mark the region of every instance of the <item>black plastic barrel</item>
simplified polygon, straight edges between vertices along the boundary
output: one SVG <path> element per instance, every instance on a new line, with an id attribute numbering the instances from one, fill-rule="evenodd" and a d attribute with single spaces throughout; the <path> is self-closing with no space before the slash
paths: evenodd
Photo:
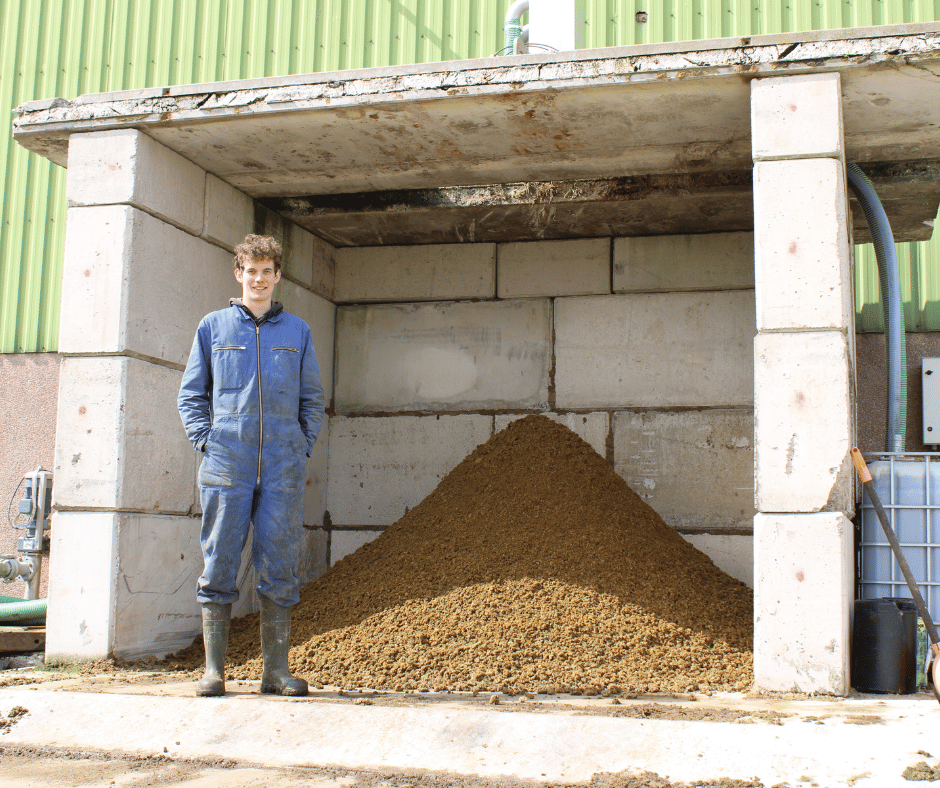
<path id="1" fill-rule="evenodd" d="M 855 600 L 854 625 L 852 642 L 851 685 L 861 692 L 878 693 L 909 694 L 916 690 L 916 642 L 918 614 L 914 600 L 899 598 Z"/>

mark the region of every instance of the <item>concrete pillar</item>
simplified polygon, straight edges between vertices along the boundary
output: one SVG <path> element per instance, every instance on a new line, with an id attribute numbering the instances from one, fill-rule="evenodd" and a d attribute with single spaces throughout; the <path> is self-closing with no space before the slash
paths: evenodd
<path id="1" fill-rule="evenodd" d="M 221 308 L 240 290 L 232 274 L 231 248 L 258 225 L 258 213 L 251 199 L 134 129 L 75 135 L 70 138 L 67 183 L 68 210 L 59 347 L 63 359 L 60 376 L 54 476 L 54 505 L 47 627 L 47 658 L 89 659 L 169 654 L 188 644 L 200 627 L 194 584 L 203 564 L 199 546 L 198 457 L 187 441 L 175 406 L 179 385 L 198 321 L 209 311 Z M 325 371 L 332 371 L 333 304 L 311 291 L 332 291 L 332 259 L 306 232 L 284 223 L 285 282 L 276 295 L 311 324 Z M 320 523 L 325 505 L 326 442 L 307 468 L 317 492 L 309 497 L 310 517 Z M 325 568 L 325 549 L 321 558 L 305 556 L 305 574 Z M 235 614 L 246 614 L 255 603 L 252 593 L 243 593 Z M 243 590 L 253 588 L 253 575 L 246 564 L 240 584 Z M 316 551 L 318 539 L 311 531 L 308 548 Z"/>
<path id="2" fill-rule="evenodd" d="M 852 275 L 845 174 L 840 75 L 832 73 L 755 80 L 751 84 L 752 153 L 754 162 L 755 268 L 757 335 L 754 346 L 756 516 L 754 532 L 755 646 L 754 670 L 758 689 L 846 695 L 849 689 L 849 646 L 853 585 L 851 518 L 854 512 L 854 478 L 847 453 L 853 442 L 854 393 Z"/>

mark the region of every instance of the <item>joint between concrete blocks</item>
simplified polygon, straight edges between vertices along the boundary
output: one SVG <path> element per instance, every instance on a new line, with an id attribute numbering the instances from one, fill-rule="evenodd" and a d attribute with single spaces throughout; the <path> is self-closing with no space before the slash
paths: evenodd
<path id="1" fill-rule="evenodd" d="M 185 365 L 129 350 L 109 352 L 94 352 L 72 353 L 64 352 L 60 353 L 62 358 L 90 358 L 113 357 L 120 357 L 131 358 L 174 370 L 181 372 L 185 370 Z"/>
<path id="2" fill-rule="evenodd" d="M 605 443 L 605 458 L 612 467 L 615 465 L 615 446 L 614 423 L 613 413 L 609 414 L 607 433 Z"/>
<path id="3" fill-rule="evenodd" d="M 822 152 L 815 152 L 808 154 L 757 155 L 751 158 L 754 163 L 782 161 L 791 161 L 821 159 L 835 159 L 844 164 L 845 160 L 844 153 L 840 151 L 826 151 Z"/>
<path id="4" fill-rule="evenodd" d="M 855 335 L 848 326 L 821 326 L 817 327 L 809 326 L 805 326 L 789 327 L 786 326 L 778 328 L 760 328 L 757 335 L 786 334 L 830 333 L 840 333 L 847 337 Z"/>
<path id="5" fill-rule="evenodd" d="M 478 415 L 497 417 L 503 415 L 537 415 L 554 414 L 558 415 L 604 413 L 611 415 L 623 413 L 675 413 L 704 412 L 728 410 L 749 410 L 753 405 L 729 404 L 719 404 L 704 406 L 609 406 L 587 407 L 560 407 L 506 408 L 428 411 L 354 411 L 338 413 L 327 408 L 327 414 L 347 418 L 366 418 L 431 417 Z"/>
<path id="6" fill-rule="evenodd" d="M 324 298 L 334 304 L 338 303 L 325 296 L 321 292 L 317 291 L 314 287 L 286 274 L 282 270 L 281 279 L 291 283 L 313 294 Z M 371 306 L 373 304 L 367 304 Z"/>
<path id="7" fill-rule="evenodd" d="M 115 514 L 128 515 L 153 515 L 179 517 L 193 517 L 191 510 L 174 510 L 154 509 L 132 508 L 126 507 L 120 508 L 85 506 L 73 506 L 56 504 L 54 508 L 55 512 L 70 513 L 82 512 Z M 201 514 L 197 516 L 201 519 Z"/>
<path id="8" fill-rule="evenodd" d="M 203 233 L 198 236 L 201 240 L 208 244 L 217 248 L 229 254 L 233 254 L 232 250 L 225 245 L 207 236 Z"/>
<path id="9" fill-rule="evenodd" d="M 551 301 L 550 328 L 550 361 L 548 373 L 547 392 L 548 405 L 550 410 L 554 410 L 556 403 L 556 384 L 555 380 L 556 372 L 556 352 L 555 354 L 556 342 L 555 307 L 555 301 L 554 297 Z"/>

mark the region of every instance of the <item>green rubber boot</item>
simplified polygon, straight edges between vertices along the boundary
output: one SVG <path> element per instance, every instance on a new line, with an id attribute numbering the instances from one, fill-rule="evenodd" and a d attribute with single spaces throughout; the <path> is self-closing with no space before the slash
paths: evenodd
<path id="1" fill-rule="evenodd" d="M 202 606 L 203 634 L 206 656 L 206 669 L 203 677 L 197 682 L 195 695 L 205 697 L 225 695 L 224 666 L 230 627 L 231 604 L 205 603 Z"/>
<path id="2" fill-rule="evenodd" d="M 290 643 L 290 621 L 292 608 L 281 606 L 271 600 L 260 596 L 261 641 L 263 661 L 263 671 L 261 681 L 261 693 L 291 696 L 305 696 L 308 692 L 308 686 L 305 681 L 289 674 L 288 655 Z"/>

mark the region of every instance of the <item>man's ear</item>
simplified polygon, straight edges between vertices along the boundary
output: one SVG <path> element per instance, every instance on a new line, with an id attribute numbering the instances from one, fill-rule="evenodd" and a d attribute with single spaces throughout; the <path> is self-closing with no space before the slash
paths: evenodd
<path id="1" fill-rule="evenodd" d="M 274 280 L 273 280 L 275 284 L 280 281 L 281 275 L 281 271 L 279 268 L 275 273 Z"/>
<path id="2" fill-rule="evenodd" d="M 243 276 L 244 272 L 242 268 L 234 268 L 234 274 L 236 279 L 239 283 L 243 283 Z"/>

